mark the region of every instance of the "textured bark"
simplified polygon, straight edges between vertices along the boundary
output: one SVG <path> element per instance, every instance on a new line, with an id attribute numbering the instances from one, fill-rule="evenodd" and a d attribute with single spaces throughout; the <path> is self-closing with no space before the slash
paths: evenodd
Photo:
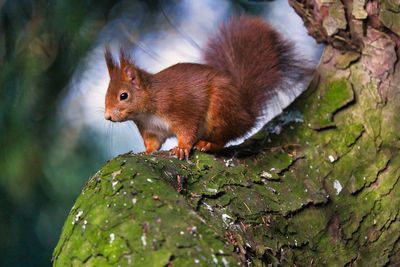
<path id="1" fill-rule="evenodd" d="M 112 160 L 90 179 L 71 211 L 54 254 L 55 266 L 76 265 L 98 266 L 102 264 L 148 266 L 191 266 L 197 262 L 200 266 L 250 264 L 260 266 L 264 264 L 310 266 L 332 265 L 389 266 L 400 264 L 400 223 L 399 218 L 400 196 L 400 107 L 399 86 L 400 82 L 399 43 L 400 1 L 370 1 L 309 0 L 290 2 L 303 19 L 311 35 L 319 41 L 327 43 L 316 77 L 308 90 L 280 116 L 267 125 L 263 130 L 240 146 L 228 149 L 220 156 L 193 153 L 190 164 L 171 159 L 162 152 L 153 156 L 126 154 Z"/>

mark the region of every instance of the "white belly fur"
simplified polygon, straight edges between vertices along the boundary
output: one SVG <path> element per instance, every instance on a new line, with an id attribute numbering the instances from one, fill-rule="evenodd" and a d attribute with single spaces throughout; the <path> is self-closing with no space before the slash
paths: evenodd
<path id="1" fill-rule="evenodd" d="M 174 134 L 171 130 L 171 128 L 168 122 L 162 118 L 158 116 L 150 114 L 144 114 L 137 116 L 134 121 L 139 122 L 143 129 L 143 130 L 156 134 L 162 138 L 162 139 L 174 136 Z"/>

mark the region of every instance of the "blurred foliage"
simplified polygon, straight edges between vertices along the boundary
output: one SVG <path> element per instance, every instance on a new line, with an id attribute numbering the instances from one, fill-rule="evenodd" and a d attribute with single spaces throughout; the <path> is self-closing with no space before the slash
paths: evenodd
<path id="1" fill-rule="evenodd" d="M 86 178 L 104 159 L 95 143 L 90 142 L 92 133 L 88 132 L 83 136 L 77 137 L 77 141 L 73 143 L 68 142 L 74 137 L 74 133 L 60 132 L 57 109 L 69 80 L 77 64 L 90 47 L 99 29 L 104 25 L 107 12 L 116 1 L 110 0 L 70 0 L 66 1 L 58 0 L 47 1 L 39 0 L 11 0 L 0 3 L 1 12 L 0 17 L 0 133 L 0 235 L 2 239 L 0 246 L 3 255 L 0 260 L 0 266 L 50 266 L 51 251 L 57 239 L 63 221 L 73 201 Z M 64 137 L 60 142 L 60 134 Z"/>

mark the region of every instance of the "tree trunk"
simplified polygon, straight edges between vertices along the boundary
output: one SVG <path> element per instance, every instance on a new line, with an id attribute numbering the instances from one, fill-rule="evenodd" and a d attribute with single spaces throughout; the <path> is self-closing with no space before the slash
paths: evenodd
<path id="1" fill-rule="evenodd" d="M 399 94 L 400 74 L 399 51 L 400 37 L 400 1 L 336 0 L 292 0 L 291 4 L 303 19 L 311 35 L 321 42 L 327 43 L 315 78 L 309 89 L 280 116 L 268 124 L 263 130 L 240 146 L 228 149 L 220 157 L 196 152 L 191 157 L 191 163 L 182 162 L 161 153 L 151 156 L 127 154 L 111 160 L 89 180 L 71 211 L 54 254 L 54 266 L 77 265 L 98 266 L 102 264 L 148 266 L 191 266 L 197 263 L 202 266 L 219 265 L 296 265 L 300 266 L 343 265 L 380 266 L 400 264 L 400 223 L 399 219 L 400 195 L 400 99 Z"/>

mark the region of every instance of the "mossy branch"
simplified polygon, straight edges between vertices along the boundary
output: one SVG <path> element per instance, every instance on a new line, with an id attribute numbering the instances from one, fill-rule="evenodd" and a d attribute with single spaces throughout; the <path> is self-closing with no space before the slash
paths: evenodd
<path id="1" fill-rule="evenodd" d="M 393 33 L 383 33 L 375 24 L 355 44 L 353 39 L 345 39 L 345 46 L 327 45 L 313 84 L 293 105 L 256 135 L 240 146 L 228 149 L 221 155 L 211 155 L 195 152 L 188 163 L 172 159 L 163 152 L 152 156 L 125 154 L 110 161 L 89 180 L 70 213 L 54 255 L 54 266 L 79 265 L 91 266 L 108 265 L 135 266 L 230 266 L 252 262 L 256 267 L 264 264 L 309 266 L 336 265 L 386 266 L 400 264 L 400 223 L 398 219 L 400 203 L 400 103 L 399 95 L 395 93 L 400 77 L 397 56 L 399 52 Z M 291 1 L 300 14 L 306 16 L 310 30 L 314 29 L 316 38 L 332 43 L 348 29 L 343 23 L 328 23 L 323 25 L 337 25 L 337 32 L 329 34 L 315 26 L 317 22 L 306 1 Z M 360 1 L 352 1 L 357 5 L 353 10 L 356 18 L 366 24 Z M 347 15 L 350 1 L 343 1 L 343 10 Z M 344 18 L 337 11 L 337 21 Z"/>

